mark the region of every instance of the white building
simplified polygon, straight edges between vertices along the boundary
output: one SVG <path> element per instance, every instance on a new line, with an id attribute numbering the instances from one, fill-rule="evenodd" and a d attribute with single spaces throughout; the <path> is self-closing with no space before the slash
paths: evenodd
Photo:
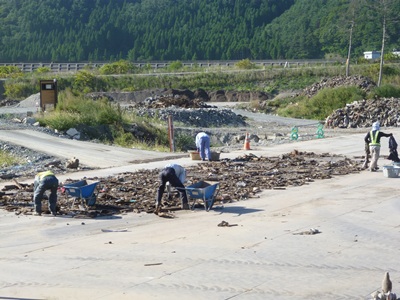
<path id="1" fill-rule="evenodd" d="M 366 51 L 368 52 L 364 52 L 364 58 L 367 59 L 376 59 L 380 57 L 380 51 Z"/>

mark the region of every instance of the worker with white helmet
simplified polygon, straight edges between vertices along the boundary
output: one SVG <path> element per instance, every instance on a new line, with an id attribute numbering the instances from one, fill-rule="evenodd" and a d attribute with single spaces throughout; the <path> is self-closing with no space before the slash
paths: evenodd
<path id="1" fill-rule="evenodd" d="M 372 124 L 372 130 L 365 135 L 364 141 L 369 144 L 370 152 L 372 157 L 371 160 L 371 164 L 369 169 L 371 172 L 375 172 L 379 169 L 377 165 L 378 160 L 379 158 L 381 145 L 380 144 L 380 138 L 383 137 L 388 137 L 392 136 L 392 133 L 388 134 L 384 133 L 385 132 L 380 131 L 380 122 L 376 122 Z"/>

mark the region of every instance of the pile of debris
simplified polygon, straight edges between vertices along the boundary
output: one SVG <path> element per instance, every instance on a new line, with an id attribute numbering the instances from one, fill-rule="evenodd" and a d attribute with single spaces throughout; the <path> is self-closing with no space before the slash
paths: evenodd
<path id="1" fill-rule="evenodd" d="M 167 122 L 170 115 L 175 122 L 178 122 L 187 127 L 207 128 L 236 127 L 244 127 L 248 126 L 243 116 L 235 114 L 232 110 L 226 109 L 205 108 L 195 109 L 176 108 L 171 107 L 163 109 L 140 109 L 135 113 L 138 115 L 153 118 L 157 118 L 163 121 Z"/>
<path id="2" fill-rule="evenodd" d="M 189 108 L 210 108 L 214 106 L 207 105 L 203 100 L 198 98 L 192 99 L 184 97 L 172 97 L 168 96 L 166 97 L 147 98 L 143 101 L 132 106 L 135 107 L 143 107 L 157 109 L 172 107 Z"/>
<path id="3" fill-rule="evenodd" d="M 339 77 L 327 78 L 323 79 L 318 83 L 312 85 L 308 87 L 303 90 L 303 94 L 310 98 L 316 95 L 321 89 L 328 88 L 335 88 L 343 86 L 355 86 L 361 89 L 366 92 L 370 91 L 376 85 L 372 80 L 367 77 L 361 76 L 351 76 L 347 77 L 343 76 L 337 76 Z"/>
<path id="4" fill-rule="evenodd" d="M 226 109 L 219 109 L 216 107 L 205 103 L 210 100 L 209 96 L 206 91 L 199 89 L 195 91 L 170 89 L 159 95 L 154 95 L 124 108 L 129 111 L 134 111 L 137 115 L 146 117 L 157 118 L 166 122 L 171 115 L 175 123 L 176 122 L 182 123 L 184 126 L 197 127 L 237 127 L 248 126 L 242 116 L 238 116 L 230 110 Z"/>
<path id="5" fill-rule="evenodd" d="M 144 90 L 129 92 L 93 92 L 85 95 L 87 98 L 95 100 L 102 98 L 106 98 L 113 102 L 117 102 L 121 104 L 138 105 L 143 107 L 149 104 L 152 105 L 154 101 L 163 101 L 162 98 L 180 98 L 186 100 L 198 99 L 193 103 L 198 106 L 198 102 L 240 102 L 261 101 L 265 101 L 274 97 L 272 95 L 262 91 L 227 91 L 223 90 L 209 91 L 208 92 L 200 88 L 193 91 L 189 90 L 163 89 L 156 89 Z M 161 107 L 164 105 L 160 103 Z"/>
<path id="6" fill-rule="evenodd" d="M 381 290 L 376 291 L 371 294 L 372 298 L 372 300 L 396 300 L 398 299 L 395 293 L 392 292 L 393 288 L 392 282 L 390 278 L 389 272 L 385 272 L 385 273 L 384 277 L 382 281 Z"/>
<path id="7" fill-rule="evenodd" d="M 145 98 L 143 101 L 139 101 L 134 104 L 133 107 L 138 108 L 142 107 L 158 109 L 171 107 L 188 108 L 208 108 L 213 107 L 204 103 L 210 100 L 210 99 L 206 91 L 202 89 L 198 89 L 194 92 L 189 90 L 181 90 L 169 89 L 171 90 L 166 90 L 160 95 L 156 94 Z"/>
<path id="8" fill-rule="evenodd" d="M 20 102 L 16 100 L 5 99 L 1 99 L 3 100 L 0 100 L 0 107 L 4 107 L 17 105 Z"/>
<path id="9" fill-rule="evenodd" d="M 31 149 L 13 144 L 0 141 L 0 152 L 5 152 L 11 157 L 9 158 L 17 161 L 9 166 L 3 166 L 0 170 L 0 180 L 6 180 L 15 179 L 19 177 L 32 178 L 39 172 L 41 172 L 47 169 L 52 169 L 56 174 L 81 171 L 86 170 L 92 170 L 93 168 L 80 164 L 76 158 L 71 158 L 70 160 L 60 159 L 45 153 L 40 153 Z"/>
<path id="10" fill-rule="evenodd" d="M 315 181 L 358 172 L 360 171 L 360 163 L 342 156 L 332 155 L 328 153 L 321 154 L 301 152 L 295 150 L 290 153 L 276 157 L 263 157 L 250 154 L 231 159 L 225 159 L 204 163 L 188 168 L 187 185 L 200 181 L 215 182 L 220 182 L 220 189 L 216 199 L 216 205 L 245 200 L 257 197 L 262 190 L 269 189 L 284 189 L 290 186 L 301 186 Z M 142 170 L 132 173 L 124 173 L 114 177 L 100 178 L 87 178 L 87 180 L 99 181 L 96 194 L 97 198 L 95 205 L 86 207 L 71 207 L 71 197 L 60 188 L 58 203 L 58 214 L 78 217 L 95 217 L 132 212 L 139 213 L 143 212 L 150 213 L 154 211 L 155 198 L 158 186 L 158 169 Z M 6 186 L 0 193 L 0 207 L 18 214 L 31 214 L 33 210 L 32 196 L 33 192 L 33 186 L 20 184 L 17 181 L 15 185 Z M 174 194 L 172 199 L 163 203 L 163 210 L 174 210 L 179 208 L 180 204 L 178 194 Z M 62 184 L 72 183 L 67 181 Z M 46 203 L 43 207 L 48 207 Z"/>
<path id="11" fill-rule="evenodd" d="M 381 98 L 377 99 L 357 101 L 353 103 L 347 104 L 345 108 L 335 110 L 326 120 L 326 127 L 353 128 L 361 128 L 370 127 L 376 121 L 380 122 L 381 126 L 388 127 L 398 127 L 400 124 L 400 98 Z"/>

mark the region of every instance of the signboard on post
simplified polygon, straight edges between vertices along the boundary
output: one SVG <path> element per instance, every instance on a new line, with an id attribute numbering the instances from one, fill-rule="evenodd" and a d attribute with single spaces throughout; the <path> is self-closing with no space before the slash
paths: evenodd
<path id="1" fill-rule="evenodd" d="M 58 100 L 57 85 L 57 81 L 58 80 L 55 79 L 51 80 L 40 80 L 40 107 L 41 111 L 43 111 L 50 110 L 55 108 Z"/>

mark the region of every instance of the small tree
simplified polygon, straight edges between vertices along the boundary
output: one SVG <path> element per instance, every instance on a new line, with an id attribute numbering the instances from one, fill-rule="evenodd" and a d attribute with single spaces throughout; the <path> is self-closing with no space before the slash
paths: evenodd
<path id="1" fill-rule="evenodd" d="M 175 71 L 179 70 L 183 68 L 183 65 L 181 61 L 174 61 L 173 63 L 172 61 L 168 67 L 169 70 L 171 71 Z"/>
<path id="2" fill-rule="evenodd" d="M 124 74 L 131 73 L 135 70 L 135 66 L 130 62 L 125 60 L 121 60 L 116 62 L 108 64 L 105 65 L 100 68 L 100 73 L 105 75 L 118 74 Z"/>
<path id="3" fill-rule="evenodd" d="M 253 63 L 248 59 L 244 59 L 240 61 L 235 64 L 236 67 L 240 69 L 253 69 L 255 68 L 255 64 Z"/>

